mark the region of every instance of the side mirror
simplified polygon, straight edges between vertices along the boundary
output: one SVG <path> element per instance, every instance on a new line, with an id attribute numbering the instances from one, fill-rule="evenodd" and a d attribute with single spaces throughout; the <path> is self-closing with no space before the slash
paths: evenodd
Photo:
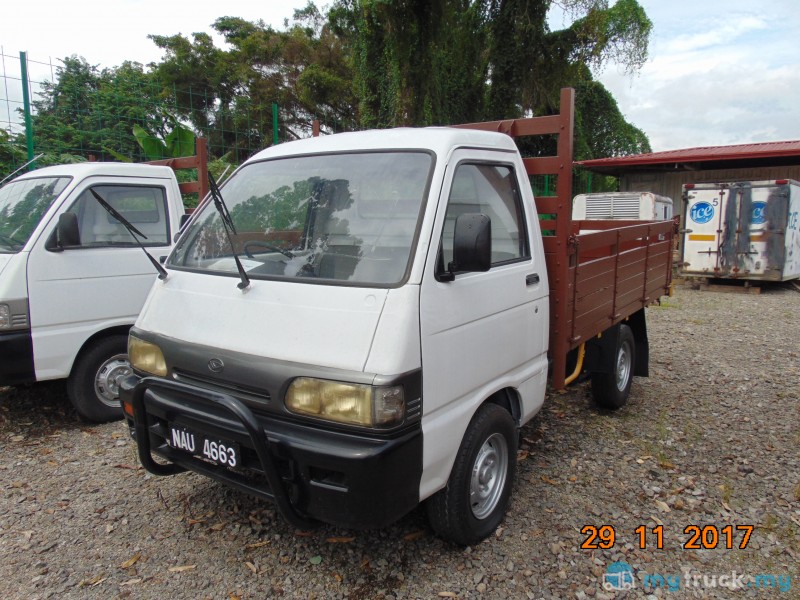
<path id="1" fill-rule="evenodd" d="M 173 239 L 173 243 L 177 242 L 185 226 L 191 217 L 191 213 L 185 213 L 180 216 L 179 227 L 178 231 L 174 234 Z"/>
<path id="2" fill-rule="evenodd" d="M 61 251 L 69 247 L 77 247 L 81 245 L 77 216 L 75 213 L 67 212 L 59 215 L 59 217 L 56 229 L 47 241 L 45 248 L 50 251 Z"/>
<path id="3" fill-rule="evenodd" d="M 449 273 L 462 272 L 484 272 L 489 270 L 491 266 L 491 220 L 488 216 L 478 213 L 464 213 L 456 218 L 453 251 L 453 260 L 448 266 Z"/>

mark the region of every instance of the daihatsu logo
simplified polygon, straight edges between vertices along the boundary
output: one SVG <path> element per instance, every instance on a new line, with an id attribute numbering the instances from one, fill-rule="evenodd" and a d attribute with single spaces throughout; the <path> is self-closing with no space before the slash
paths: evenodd
<path id="1" fill-rule="evenodd" d="M 224 368 L 224 364 L 222 360 L 217 358 L 212 358 L 208 363 L 208 368 L 213 372 L 217 373 L 222 372 Z"/>

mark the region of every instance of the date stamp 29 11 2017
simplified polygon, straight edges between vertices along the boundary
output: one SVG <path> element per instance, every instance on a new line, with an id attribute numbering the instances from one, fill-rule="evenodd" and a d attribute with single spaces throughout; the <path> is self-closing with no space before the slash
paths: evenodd
<path id="1" fill-rule="evenodd" d="M 684 528 L 681 548 L 688 550 L 696 550 L 721 548 L 728 549 L 746 549 L 755 527 L 751 525 L 735 525 L 729 524 L 721 527 L 713 525 L 689 525 Z M 613 548 L 617 541 L 617 533 L 614 527 L 610 525 L 586 525 L 580 531 L 586 537 L 580 547 L 588 550 L 601 549 L 605 550 Z M 665 529 L 663 525 L 659 525 L 649 528 L 644 525 L 640 525 L 634 529 L 639 549 L 645 549 L 650 547 L 663 550 L 665 541 Z"/>

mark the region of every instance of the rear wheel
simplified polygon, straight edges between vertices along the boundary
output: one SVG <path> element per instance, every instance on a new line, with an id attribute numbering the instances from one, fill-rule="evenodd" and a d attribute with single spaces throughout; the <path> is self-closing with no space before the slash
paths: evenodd
<path id="1" fill-rule="evenodd" d="M 427 505 L 429 520 L 436 534 L 445 539 L 461 545 L 474 545 L 489 536 L 503 520 L 508 504 L 516 470 L 517 432 L 514 421 L 509 413 L 499 405 L 487 404 L 479 409 L 469 426 L 460 447 L 447 485 L 428 500 Z"/>
<path id="2" fill-rule="evenodd" d="M 121 380 L 132 372 L 127 355 L 127 335 L 114 335 L 100 340 L 83 352 L 77 359 L 71 375 L 67 383 L 67 391 L 71 401 L 82 418 L 95 422 L 105 422 L 120 419 L 123 415 L 120 405 L 119 388 Z"/>
<path id="3" fill-rule="evenodd" d="M 627 402 L 632 384 L 636 353 L 635 340 L 631 328 L 625 324 L 621 324 L 619 328 L 618 339 L 615 352 L 613 373 L 592 373 L 592 389 L 594 400 L 600 407 L 612 410 L 620 409 Z"/>

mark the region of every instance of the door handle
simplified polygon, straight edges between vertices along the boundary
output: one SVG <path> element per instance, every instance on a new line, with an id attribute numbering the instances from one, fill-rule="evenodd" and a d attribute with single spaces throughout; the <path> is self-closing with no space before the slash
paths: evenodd
<path id="1" fill-rule="evenodd" d="M 528 286 L 532 285 L 537 284 L 540 282 L 540 277 L 538 273 L 533 273 L 535 274 L 530 274 L 526 276 L 526 285 Z"/>

